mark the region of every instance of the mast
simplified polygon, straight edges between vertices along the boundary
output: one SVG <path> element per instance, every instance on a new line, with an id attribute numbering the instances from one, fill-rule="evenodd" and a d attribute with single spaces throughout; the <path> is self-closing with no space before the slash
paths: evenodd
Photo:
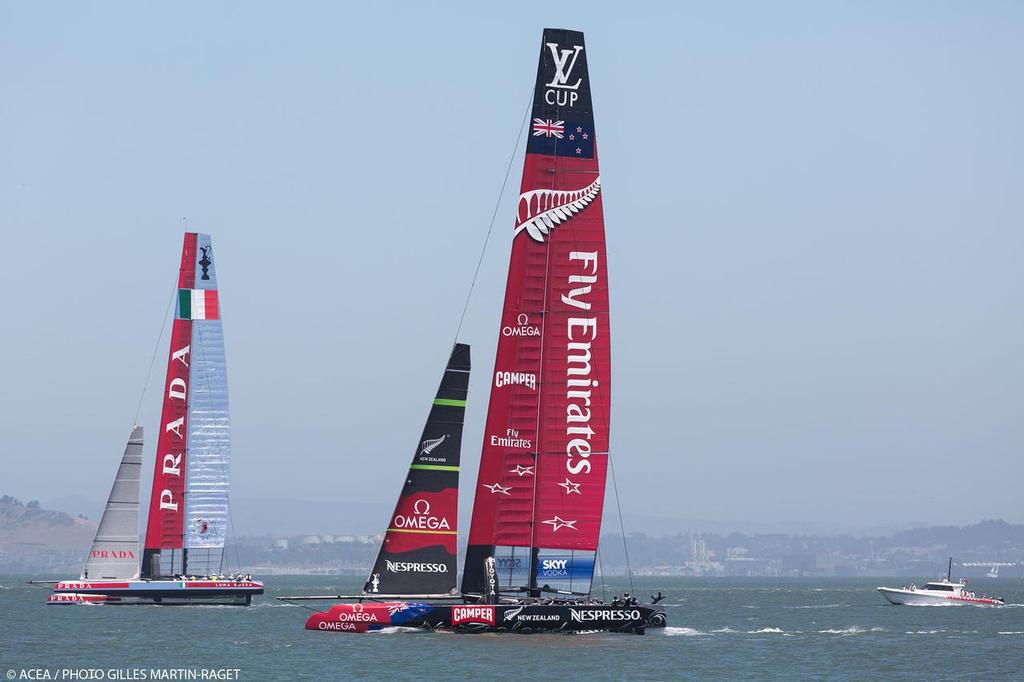
<path id="1" fill-rule="evenodd" d="M 207 574 L 219 570 L 227 530 L 230 457 L 230 432 L 225 353 L 215 266 L 211 239 L 207 234 L 185 233 L 164 394 L 141 576 L 151 578 L 190 571 Z M 170 550 L 170 560 L 161 561 L 162 550 Z"/>
<path id="2" fill-rule="evenodd" d="M 545 29 L 541 43 L 528 144 L 515 220 L 507 283 L 463 582 L 464 593 L 482 593 L 484 585 L 484 560 L 495 555 L 500 588 L 538 593 L 540 587 L 589 593 L 602 514 L 607 460 L 610 395 L 610 358 L 607 274 L 600 178 L 584 34 L 562 29 Z"/>
<path id="3" fill-rule="evenodd" d="M 114 579 L 132 579 L 137 577 L 139 572 L 139 506 L 143 437 L 143 427 L 136 424 L 128 440 L 89 554 L 81 576 L 83 580 Z"/>
<path id="4" fill-rule="evenodd" d="M 470 369 L 470 346 L 457 343 L 453 348 L 410 465 L 408 473 L 376 560 L 362 592 L 368 595 L 438 596 L 457 594 L 457 547 L 458 490 L 461 444 Z"/>

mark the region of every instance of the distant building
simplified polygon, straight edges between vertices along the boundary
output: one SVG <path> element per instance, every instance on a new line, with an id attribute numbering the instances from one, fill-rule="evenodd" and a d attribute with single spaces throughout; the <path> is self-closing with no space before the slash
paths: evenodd
<path id="1" fill-rule="evenodd" d="M 735 556 L 727 559 L 725 563 L 725 575 L 732 577 L 771 577 L 778 576 L 781 571 L 782 561 L 775 559 L 769 559 L 741 556 Z"/>
<path id="2" fill-rule="evenodd" d="M 690 561 L 686 564 L 689 574 L 695 576 L 720 576 L 724 574 L 724 566 L 719 562 L 715 560 L 715 552 L 709 548 L 699 533 L 692 533 L 689 538 L 690 554 Z"/>

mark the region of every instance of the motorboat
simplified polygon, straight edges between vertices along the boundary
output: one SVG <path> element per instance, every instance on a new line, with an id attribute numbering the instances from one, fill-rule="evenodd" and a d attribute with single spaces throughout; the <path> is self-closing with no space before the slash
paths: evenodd
<path id="1" fill-rule="evenodd" d="M 967 589 L 967 582 L 963 578 L 958 582 L 951 581 L 951 566 L 952 560 L 950 559 L 949 569 L 945 578 L 935 581 L 927 582 L 922 588 L 912 584 L 897 588 L 880 586 L 876 589 L 891 603 L 897 605 L 954 605 L 963 604 L 1001 606 L 1005 604 L 1004 599 L 979 595 Z"/>

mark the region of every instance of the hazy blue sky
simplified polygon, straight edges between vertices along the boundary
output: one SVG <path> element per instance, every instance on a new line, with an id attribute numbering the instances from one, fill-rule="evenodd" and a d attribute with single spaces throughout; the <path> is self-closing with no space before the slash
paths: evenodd
<path id="1" fill-rule="evenodd" d="M 533 81 L 542 27 L 559 26 L 586 31 L 600 145 L 612 291 L 614 379 L 613 452 L 627 521 L 638 530 L 646 516 L 675 516 L 682 530 L 698 522 L 834 529 L 1000 517 L 1023 522 L 1024 428 L 1024 229 L 1024 4 L 1012 2 L 600 3 L 5 3 L 0 4 L 0 226 L 4 242 L 0 491 L 22 497 L 105 496 L 135 410 L 177 269 L 183 218 L 214 237 L 226 328 L 234 435 L 234 495 L 239 498 L 301 498 L 357 505 L 394 500 L 441 371 Z M 471 502 L 513 221 L 507 192 L 461 338 L 473 346 L 475 369 L 464 447 L 464 506 Z M 165 338 L 143 413 L 148 436 L 154 434 L 166 352 Z"/>

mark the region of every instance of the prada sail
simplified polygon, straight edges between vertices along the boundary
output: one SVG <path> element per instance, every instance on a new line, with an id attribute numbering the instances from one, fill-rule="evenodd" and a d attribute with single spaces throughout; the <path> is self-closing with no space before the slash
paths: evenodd
<path id="1" fill-rule="evenodd" d="M 601 524 L 607 463 L 611 385 L 607 269 L 600 176 L 584 34 L 564 29 L 545 29 L 542 39 L 521 188 L 513 227 L 512 248 L 464 574 L 463 592 L 483 592 L 483 561 L 493 555 L 497 561 L 499 588 L 535 592 L 539 587 L 589 593 Z"/>
<path id="2" fill-rule="evenodd" d="M 440 595 L 457 593 L 457 555 L 456 551 L 460 454 L 470 368 L 470 346 L 457 343 L 452 351 L 413 457 L 406 480 L 392 516 L 376 561 L 364 588 L 364 593 L 372 595 Z"/>
<path id="3" fill-rule="evenodd" d="M 139 505 L 143 436 L 143 426 L 135 426 L 127 443 L 90 551 L 82 573 L 82 579 L 133 579 L 139 576 Z"/>
<path id="4" fill-rule="evenodd" d="M 230 433 L 225 352 L 214 257 L 209 234 L 185 233 L 179 276 L 175 318 L 173 322 L 142 570 L 144 578 L 191 572 L 208 575 L 219 570 L 227 531 L 230 458 Z"/>

